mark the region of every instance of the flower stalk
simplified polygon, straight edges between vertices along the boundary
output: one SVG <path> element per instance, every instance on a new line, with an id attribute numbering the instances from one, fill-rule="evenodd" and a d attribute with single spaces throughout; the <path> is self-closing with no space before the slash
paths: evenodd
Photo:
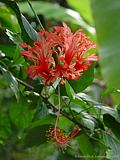
<path id="1" fill-rule="evenodd" d="M 66 144 L 75 136 L 79 133 L 80 129 L 79 127 L 74 128 L 74 129 L 70 136 L 68 137 L 66 137 L 66 140 L 65 138 L 62 142 L 60 138 L 58 138 L 58 133 L 57 135 L 58 131 L 57 133 L 57 127 L 60 115 L 60 104 L 61 106 L 60 101 L 60 83 L 58 86 L 58 113 L 55 124 L 54 129 L 54 133 L 55 139 L 58 144 Z"/>

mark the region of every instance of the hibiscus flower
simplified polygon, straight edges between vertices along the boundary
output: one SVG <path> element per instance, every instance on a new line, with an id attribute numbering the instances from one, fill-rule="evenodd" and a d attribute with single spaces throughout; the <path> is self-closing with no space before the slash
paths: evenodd
<path id="1" fill-rule="evenodd" d="M 30 78 L 32 78 L 36 76 L 37 75 L 43 78 L 44 81 L 46 85 L 50 85 L 50 83 L 54 83 L 59 77 L 61 79 L 61 83 L 64 83 L 64 79 L 72 80 L 76 80 L 80 78 L 82 75 L 84 71 L 88 70 L 91 65 L 93 61 L 98 61 L 98 57 L 95 53 L 91 54 L 87 54 L 89 50 L 96 47 L 96 46 L 90 39 L 89 41 L 89 37 L 84 34 L 80 29 L 78 30 L 74 33 L 73 34 L 71 30 L 63 21 L 63 26 L 55 26 L 53 32 L 49 31 L 42 30 L 38 33 L 40 37 L 40 41 L 38 41 L 34 42 L 33 46 L 30 46 L 25 43 L 20 44 L 24 50 L 21 51 L 21 55 L 22 55 L 26 56 L 29 60 L 33 62 L 33 64 L 29 66 L 26 72 L 29 74 Z"/>

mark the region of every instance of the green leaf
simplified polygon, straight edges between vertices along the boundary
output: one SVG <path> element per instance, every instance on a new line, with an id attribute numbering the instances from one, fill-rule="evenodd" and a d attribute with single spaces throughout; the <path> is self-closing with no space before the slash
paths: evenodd
<path id="1" fill-rule="evenodd" d="M 15 55 L 19 55 L 19 49 L 14 45 L 0 45 L 0 49 L 4 54 L 5 52 L 5 56 L 7 56 L 11 58 L 13 58 L 15 53 Z"/>
<path id="2" fill-rule="evenodd" d="M 118 20 L 120 16 L 120 1 L 118 0 L 115 1 L 111 0 L 91 0 L 92 4 L 92 9 L 95 23 L 97 36 L 99 45 L 100 62 L 103 76 L 104 79 L 109 86 L 113 88 L 120 88 L 120 42 L 120 21 Z"/>
<path id="3" fill-rule="evenodd" d="M 41 118 L 39 119 L 46 117 L 48 114 L 48 109 L 46 105 L 42 100 L 40 96 L 37 103 L 37 108 L 36 117 Z"/>
<path id="4" fill-rule="evenodd" d="M 83 125 L 92 131 L 95 129 L 95 126 L 97 122 L 95 118 L 92 117 L 92 116 L 85 112 L 81 112 L 80 114 L 81 122 Z"/>
<path id="5" fill-rule="evenodd" d="M 61 80 L 59 77 L 52 85 L 53 89 L 56 89 L 59 84 Z"/>
<path id="6" fill-rule="evenodd" d="M 17 128 L 22 129 L 28 128 L 30 125 L 32 121 L 34 113 L 34 110 L 30 110 L 29 108 L 29 104 L 24 100 L 21 99 L 19 102 L 20 103 L 14 102 L 11 104 L 10 113 L 10 117 L 12 121 L 17 127 Z"/>
<path id="7" fill-rule="evenodd" d="M 12 13 L 10 9 L 8 9 L 4 4 L 0 6 L 0 22 L 2 26 L 3 27 L 8 29 L 14 32 L 20 32 L 20 29 L 17 19 L 13 13 L 13 11 Z"/>
<path id="8" fill-rule="evenodd" d="M 120 143 L 118 142 L 112 137 L 108 134 L 104 132 L 103 133 L 103 138 L 105 145 L 109 147 L 110 149 L 107 150 L 107 158 L 109 158 L 111 160 L 119 160 L 120 156 Z"/>
<path id="9" fill-rule="evenodd" d="M 110 88 L 105 89 L 102 93 L 102 96 L 104 96 L 108 95 L 112 93 L 116 94 L 120 94 L 120 89 Z"/>
<path id="10" fill-rule="evenodd" d="M 25 147 L 29 147 L 38 146 L 44 143 L 47 143 L 47 139 L 46 134 L 47 136 L 47 132 L 49 129 L 50 125 L 43 125 L 30 129 L 25 138 Z"/>
<path id="11" fill-rule="evenodd" d="M 31 44 L 31 40 L 38 40 L 39 38 L 38 34 L 37 33 L 32 27 L 26 19 L 21 13 L 18 6 L 15 1 L 5 0 L 6 1 L 2 0 L 1 1 L 11 8 L 15 13 L 17 17 L 19 25 L 20 25 L 22 36 L 23 41 L 26 42 L 30 42 Z"/>
<path id="12" fill-rule="evenodd" d="M 26 42 L 28 41 L 29 37 L 27 33 L 24 28 L 21 18 L 21 14 L 19 9 L 17 5 L 14 1 L 6 0 L 2 0 L 0 1 L 4 3 L 14 11 L 17 17 L 19 25 L 20 25 L 22 37 L 23 41 Z"/>
<path id="13" fill-rule="evenodd" d="M 59 120 L 58 127 L 59 128 L 60 128 L 66 132 L 66 134 L 70 135 L 68 134 L 72 133 L 73 129 L 75 126 L 73 122 L 67 118 L 63 116 L 61 116 Z M 64 124 L 64 125 L 63 126 L 63 124 Z"/>
<path id="14" fill-rule="evenodd" d="M 84 158 L 86 160 L 91 160 L 89 159 L 94 160 L 95 160 L 96 154 L 93 146 L 93 142 L 92 144 L 91 141 L 89 137 L 84 133 L 85 134 L 81 134 L 78 138 L 77 136 L 77 139 L 79 143 L 80 150 L 82 153 L 81 158 Z"/>
<path id="15" fill-rule="evenodd" d="M 80 93 L 79 93 L 75 96 L 77 97 L 88 103 L 99 104 L 99 103 L 94 100 L 89 96 L 86 94 L 82 92 Z"/>
<path id="16" fill-rule="evenodd" d="M 16 97 L 17 100 L 19 100 L 19 94 L 18 83 L 14 76 L 13 76 L 11 72 L 7 71 L 6 69 L 1 66 L 0 65 L 0 69 L 2 72 L 4 77 L 8 83 L 10 87 L 14 93 Z"/>
<path id="17" fill-rule="evenodd" d="M 25 29 L 30 38 L 35 41 L 40 41 L 40 36 L 39 38 L 38 34 L 33 28 L 27 20 L 22 14 L 21 16 L 22 22 Z"/>
<path id="18" fill-rule="evenodd" d="M 93 24 L 93 20 L 91 10 L 90 4 L 90 0 L 83 0 L 85 1 L 79 0 L 74 1 L 72 0 L 67 0 L 68 4 L 75 9 L 75 10 L 79 12 L 82 17 L 84 17 L 84 18 L 88 23 Z"/>
<path id="19" fill-rule="evenodd" d="M 120 123 L 120 117 L 117 110 L 114 108 L 112 108 L 108 106 L 98 105 L 93 106 L 98 110 L 99 110 L 99 114 L 104 115 L 104 114 L 108 114 L 115 118 L 116 121 Z"/>
<path id="20" fill-rule="evenodd" d="M 49 115 L 47 116 L 42 118 L 31 123 L 31 128 L 33 128 L 43 125 L 49 125 L 47 124 L 51 125 L 54 125 L 55 121 L 55 118 L 57 117 Z"/>
<path id="21" fill-rule="evenodd" d="M 79 97 L 78 97 L 76 93 L 75 98 L 76 99 L 72 99 L 70 105 L 71 109 L 77 111 L 75 112 L 79 112 L 84 109 L 87 109 L 86 106 L 87 105 L 85 101 L 84 101 Z"/>
<path id="22" fill-rule="evenodd" d="M 75 93 L 73 89 L 70 85 L 66 79 L 65 84 L 65 86 L 67 94 L 68 95 L 70 99 L 75 99 Z"/>
<path id="23" fill-rule="evenodd" d="M 7 29 L 6 28 L 6 33 L 10 40 L 14 42 L 13 43 L 17 44 L 18 46 L 22 41 L 22 40 L 20 36 L 20 33 L 14 33 L 11 31 Z"/>
<path id="24" fill-rule="evenodd" d="M 12 58 L 14 61 L 13 60 L 13 65 L 16 64 L 14 65 L 18 64 L 17 65 L 21 64 L 19 65 L 24 65 L 24 67 L 27 65 L 23 56 L 20 56 L 20 47 L 17 45 L 0 45 L 0 49 L 2 53 L 3 57 L 6 57 L 4 56 Z"/>
<path id="25" fill-rule="evenodd" d="M 77 80 L 70 80 L 68 81 L 70 85 L 73 89 L 75 93 L 78 93 L 82 91 L 89 86 L 92 82 L 94 78 L 94 65 L 92 65 L 88 70 L 84 72 L 82 76 Z M 65 87 L 62 85 L 61 88 L 61 95 L 67 95 Z"/>
<path id="26" fill-rule="evenodd" d="M 89 86 L 92 82 L 94 78 L 94 65 L 92 65 L 88 70 L 84 72 L 82 76 L 77 80 L 76 81 L 70 80 L 69 82 L 71 86 L 74 90 L 76 93 L 83 91 L 83 90 Z"/>
<path id="27" fill-rule="evenodd" d="M 117 138 L 120 140 L 120 123 L 119 123 L 115 120 L 116 119 L 111 116 L 107 114 L 106 113 L 103 117 L 104 124 L 109 128 L 110 128 L 116 137 Z"/>

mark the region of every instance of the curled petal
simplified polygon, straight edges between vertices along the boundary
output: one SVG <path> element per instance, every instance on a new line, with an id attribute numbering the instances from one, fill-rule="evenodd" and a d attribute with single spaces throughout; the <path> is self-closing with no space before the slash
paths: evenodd
<path id="1" fill-rule="evenodd" d="M 98 55 L 97 57 L 95 53 L 94 53 L 90 55 L 85 59 L 89 61 L 93 61 L 97 62 L 99 60 Z"/>
<path id="2" fill-rule="evenodd" d="M 21 56 L 22 55 L 26 56 L 29 60 L 35 60 L 36 59 L 37 60 L 36 56 L 33 55 L 32 52 L 26 51 L 27 50 L 22 50 L 21 52 Z"/>
<path id="3" fill-rule="evenodd" d="M 20 46 L 23 48 L 30 49 L 31 47 L 31 46 L 23 42 L 24 43 L 20 43 Z"/>

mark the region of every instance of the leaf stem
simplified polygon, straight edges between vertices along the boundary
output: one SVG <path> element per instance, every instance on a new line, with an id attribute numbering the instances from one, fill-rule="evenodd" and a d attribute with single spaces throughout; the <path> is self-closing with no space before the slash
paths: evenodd
<path id="1" fill-rule="evenodd" d="M 36 18 L 39 24 L 44 31 L 44 28 L 41 22 L 34 9 L 31 3 L 30 4 L 30 0 L 27 0 L 28 3 Z"/>

